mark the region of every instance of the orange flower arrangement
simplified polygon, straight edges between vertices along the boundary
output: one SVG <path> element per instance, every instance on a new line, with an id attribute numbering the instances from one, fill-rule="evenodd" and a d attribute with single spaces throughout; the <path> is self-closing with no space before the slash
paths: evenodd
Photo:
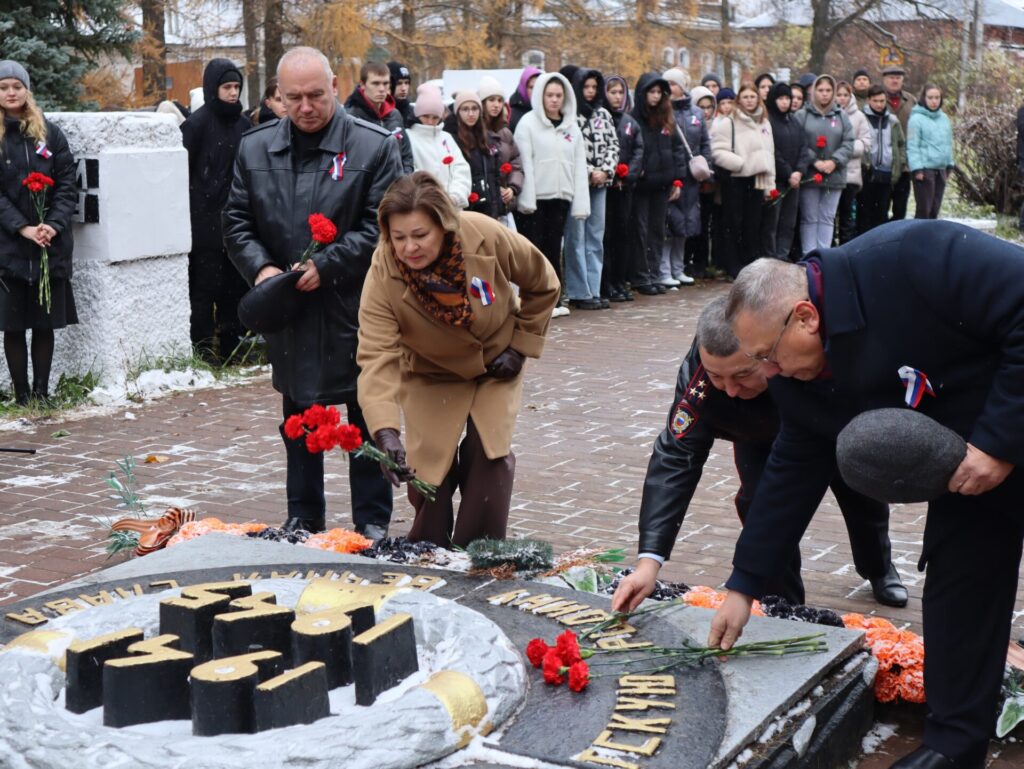
<path id="1" fill-rule="evenodd" d="M 707 586 L 695 586 L 682 596 L 682 601 L 688 605 L 701 608 L 716 609 L 725 601 L 725 593 L 716 590 Z M 760 602 L 755 600 L 752 605 L 751 610 L 752 615 L 757 616 L 765 616 L 761 606 Z"/>
<path id="2" fill-rule="evenodd" d="M 892 702 L 898 698 L 908 702 L 919 703 L 925 702 L 923 675 L 924 645 L 921 637 L 910 631 L 897 629 L 890 621 L 877 617 L 868 617 L 854 613 L 842 616 L 846 628 L 864 631 L 867 644 L 880 664 L 875 684 L 876 699 L 881 702 Z"/>
<path id="3" fill-rule="evenodd" d="M 166 542 L 168 547 L 214 532 L 243 536 L 252 533 L 257 533 L 269 527 L 265 524 L 252 522 L 239 524 L 228 524 L 214 517 L 184 524 L 176 535 Z M 349 554 L 361 552 L 373 545 L 372 541 L 352 531 L 341 528 L 334 528 L 322 533 L 311 535 L 302 545 L 312 548 Z"/>

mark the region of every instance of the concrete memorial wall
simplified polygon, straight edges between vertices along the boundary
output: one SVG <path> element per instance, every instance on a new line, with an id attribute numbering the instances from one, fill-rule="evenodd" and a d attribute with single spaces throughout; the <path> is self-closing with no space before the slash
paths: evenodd
<path id="1" fill-rule="evenodd" d="M 144 359 L 188 354 L 190 348 L 187 255 L 191 248 L 187 153 L 183 147 L 180 130 L 170 116 L 153 113 L 51 113 L 47 116 L 64 131 L 78 164 L 79 201 L 74 228 L 73 284 L 80 323 L 57 332 L 51 391 L 61 374 L 81 375 L 91 371 L 101 377 L 102 384 L 115 385 Z M 3 365 L 0 383 L 9 389 L 9 374 Z"/>

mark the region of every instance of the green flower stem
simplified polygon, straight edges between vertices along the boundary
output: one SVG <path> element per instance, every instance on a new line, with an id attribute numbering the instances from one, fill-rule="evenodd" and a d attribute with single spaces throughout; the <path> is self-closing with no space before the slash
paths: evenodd
<path id="1" fill-rule="evenodd" d="M 400 471 L 400 467 L 390 456 L 371 443 L 365 441 L 354 454 L 357 457 L 370 459 L 378 462 L 395 471 Z M 437 487 L 417 478 L 413 478 L 408 483 L 431 502 L 436 501 Z"/>
<path id="2" fill-rule="evenodd" d="M 683 605 L 682 599 L 676 599 L 666 602 L 660 602 L 650 606 L 630 612 L 617 612 L 611 617 L 597 624 L 588 630 L 579 635 L 580 641 L 593 634 L 620 624 L 631 618 L 642 615 L 664 610 L 673 606 Z"/>

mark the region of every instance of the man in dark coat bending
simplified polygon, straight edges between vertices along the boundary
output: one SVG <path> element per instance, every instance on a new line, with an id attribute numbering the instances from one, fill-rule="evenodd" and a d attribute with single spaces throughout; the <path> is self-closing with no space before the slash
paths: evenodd
<path id="1" fill-rule="evenodd" d="M 923 596 L 926 696 L 929 710 L 922 747 L 894 764 L 893 769 L 978 769 L 984 765 L 1007 653 L 1024 533 L 1024 476 L 1014 468 L 1024 460 L 1024 249 L 953 223 L 909 221 L 884 225 L 840 247 L 815 252 L 797 266 L 763 258 L 744 269 L 731 290 L 728 314 L 742 351 L 762 364 L 781 417 L 781 428 L 736 547 L 727 598 L 713 620 L 708 644 L 731 648 L 748 620 L 750 604 L 801 537 L 832 474 L 837 433 L 858 413 L 879 408 L 915 408 L 967 439 L 967 455 L 949 481 L 948 492 L 930 501 L 919 568 L 928 567 Z"/>
<path id="2" fill-rule="evenodd" d="M 307 297 L 302 315 L 283 331 L 266 335 L 275 389 L 282 393 L 285 418 L 315 404 L 347 404 L 349 422 L 368 434 L 355 394 L 358 370 L 355 360 L 359 298 L 379 233 L 375 210 L 389 185 L 402 174 L 398 145 L 387 131 L 352 118 L 337 104 L 336 79 L 326 58 L 316 49 L 300 47 L 285 53 L 278 66 L 279 87 L 288 113 L 284 119 L 252 129 L 242 140 L 228 204 L 224 212 L 225 239 L 231 259 L 248 283 L 256 284 L 290 269 L 304 270 L 295 287 Z M 325 525 L 323 454 L 308 452 L 304 442 L 285 439 L 288 464 L 286 528 L 322 531 Z M 374 540 L 386 535 L 392 508 L 392 489 L 374 461 L 353 458 L 348 462 L 355 529 Z M 334 221 L 339 233 L 335 242 L 321 248 L 301 267 L 297 264 L 311 237 L 308 216 L 319 212 Z"/>
<path id="3" fill-rule="evenodd" d="M 759 364 L 743 354 L 725 317 L 726 297 L 718 297 L 706 306 L 698 319 L 696 338 L 679 370 L 675 396 L 666 427 L 655 442 L 644 483 L 639 520 L 639 555 L 636 570 L 621 581 L 612 601 L 616 611 L 630 611 L 653 592 L 660 566 L 668 559 L 716 438 L 732 442 L 740 488 L 734 501 L 740 520 L 745 521 L 779 426 L 778 413 L 768 391 L 768 382 Z M 891 546 L 888 534 L 889 506 L 852 491 L 837 473 L 830 484 L 845 520 L 857 572 L 870 582 L 876 601 L 891 606 L 906 606 L 908 594 L 891 559 Z M 793 604 L 805 603 L 798 544 L 766 583 L 765 594 L 777 594 Z"/>

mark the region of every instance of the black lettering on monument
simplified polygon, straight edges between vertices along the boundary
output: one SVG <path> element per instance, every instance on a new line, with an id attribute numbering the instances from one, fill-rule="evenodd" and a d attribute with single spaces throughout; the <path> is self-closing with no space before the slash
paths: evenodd
<path id="1" fill-rule="evenodd" d="M 271 593 L 261 593 L 232 600 L 226 613 L 221 613 L 214 618 L 212 638 L 213 656 L 217 658 L 233 656 L 255 651 L 272 650 L 282 653 L 284 667 L 290 667 L 292 658 L 291 625 L 295 618 L 295 610 L 276 605 L 276 597 Z"/>
<path id="2" fill-rule="evenodd" d="M 104 726 L 119 727 L 165 720 L 184 719 L 189 717 L 189 673 L 194 663 L 193 655 L 177 649 L 178 637 L 168 634 L 137 642 L 128 647 L 129 656 L 106 661 L 103 670 L 103 688 Z"/>
<path id="3" fill-rule="evenodd" d="M 319 612 L 300 616 L 291 624 L 292 640 L 292 654 L 293 664 L 298 665 L 309 662 L 322 662 L 325 666 L 329 689 L 352 684 L 351 655 L 353 630 L 351 617 L 343 609 L 330 609 Z"/>
<path id="4" fill-rule="evenodd" d="M 283 668 L 283 656 L 278 652 L 267 650 L 220 659 L 216 659 L 195 667 L 191 670 L 191 709 L 193 734 L 197 736 L 210 736 L 227 733 L 255 733 L 255 727 L 253 711 L 254 692 L 259 683 L 280 674 Z"/>
<path id="5" fill-rule="evenodd" d="M 229 611 L 229 605 L 233 599 L 251 595 L 251 585 L 243 582 L 203 583 L 183 588 L 180 597 L 161 600 L 160 605 L 160 633 L 179 636 L 181 649 L 193 653 L 196 662 L 201 664 L 213 657 L 212 637 L 214 618 L 219 614 Z"/>
<path id="6" fill-rule="evenodd" d="M 125 657 L 131 645 L 144 639 L 143 630 L 135 628 L 128 628 L 85 641 L 74 642 L 66 649 L 66 685 L 65 702 L 67 709 L 75 713 L 84 713 L 103 704 L 103 672 L 104 664 L 107 660 Z"/>
<path id="7" fill-rule="evenodd" d="M 330 714 L 328 692 L 330 688 L 325 665 L 320 662 L 308 662 L 256 686 L 253 701 L 254 730 L 258 732 L 270 729 L 311 723 Z"/>
<path id="8" fill-rule="evenodd" d="M 356 689 L 356 704 L 366 706 L 371 705 L 379 694 L 418 670 L 414 628 L 410 614 L 400 613 L 394 615 L 354 638 L 352 644 L 352 666 Z"/>

